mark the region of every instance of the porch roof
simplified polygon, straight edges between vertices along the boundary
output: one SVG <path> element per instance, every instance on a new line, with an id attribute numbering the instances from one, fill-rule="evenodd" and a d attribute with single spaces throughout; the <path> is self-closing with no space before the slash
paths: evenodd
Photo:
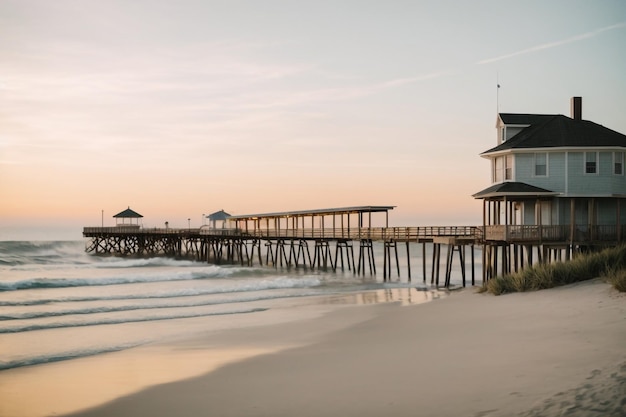
<path id="1" fill-rule="evenodd" d="M 527 197 L 550 196 L 557 196 L 559 193 L 521 182 L 505 182 L 503 183 L 495 184 L 477 193 L 473 194 L 473 197 L 477 199 L 482 199 L 498 197 Z"/>

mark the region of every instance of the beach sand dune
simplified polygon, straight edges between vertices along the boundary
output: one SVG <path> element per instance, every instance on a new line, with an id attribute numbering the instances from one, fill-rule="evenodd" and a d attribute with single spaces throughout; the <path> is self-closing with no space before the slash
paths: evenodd
<path id="1" fill-rule="evenodd" d="M 401 307 L 395 304 L 343 308 L 304 322 L 226 331 L 208 338 L 180 343 L 179 350 L 262 344 L 289 345 L 289 341 L 299 340 L 303 345 L 229 364 L 200 377 L 156 386 L 75 415 L 84 417 L 117 416 L 322 416 L 626 416 L 626 297 L 598 279 L 562 288 L 496 297 L 467 289 L 427 304 Z M 352 317 L 360 311 L 367 311 L 367 319 L 345 326 L 337 326 L 347 315 Z M 320 331 L 327 325 L 333 328 L 327 332 Z"/>

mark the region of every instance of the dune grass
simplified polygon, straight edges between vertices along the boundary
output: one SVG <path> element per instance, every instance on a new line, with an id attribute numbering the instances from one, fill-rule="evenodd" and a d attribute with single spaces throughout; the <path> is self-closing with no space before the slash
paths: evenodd
<path id="1" fill-rule="evenodd" d="M 481 291 L 499 295 L 506 293 L 532 291 L 556 287 L 599 277 L 604 278 L 619 291 L 626 292 L 626 246 L 620 246 L 579 255 L 572 260 L 547 264 L 537 264 L 515 273 L 497 277 L 488 281 Z"/>

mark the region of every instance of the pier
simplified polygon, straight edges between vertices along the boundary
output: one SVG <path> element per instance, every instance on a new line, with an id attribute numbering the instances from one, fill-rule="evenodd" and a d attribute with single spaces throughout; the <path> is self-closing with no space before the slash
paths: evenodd
<path id="1" fill-rule="evenodd" d="M 466 286 L 466 261 L 469 248 L 471 284 L 475 284 L 474 245 L 481 241 L 481 229 L 473 226 L 388 227 L 388 214 L 395 206 L 356 206 L 351 207 L 229 216 L 219 228 L 214 223 L 198 228 L 145 228 L 137 224 L 121 223 L 114 227 L 84 227 L 83 236 L 90 239 L 86 248 L 86 252 L 101 255 L 136 256 L 167 256 L 192 259 L 218 264 L 262 265 L 289 268 L 302 268 L 349 271 L 354 273 L 375 275 L 379 269 L 373 245 L 379 243 L 383 250 L 382 269 L 384 282 L 390 279 L 394 271 L 400 278 L 399 246 L 405 245 L 407 281 L 413 280 L 410 259 L 410 246 L 421 245 L 422 257 L 422 281 L 449 287 L 455 253 L 460 265 L 462 282 Z M 439 276 L 443 245 L 447 248 L 443 276 Z M 432 246 L 430 276 L 427 272 L 427 244 Z M 383 226 L 373 227 L 373 217 Z"/>
<path id="2" fill-rule="evenodd" d="M 84 227 L 83 236 L 89 239 L 86 248 L 87 253 L 102 255 L 133 256 L 166 256 L 192 259 L 209 263 L 271 266 L 279 268 L 301 268 L 349 271 L 361 275 L 376 275 L 381 268 L 384 282 L 391 279 L 394 274 L 400 279 L 401 267 L 398 254 L 403 245 L 406 255 L 406 279 L 411 282 L 415 265 L 411 265 L 411 246 L 421 251 L 421 275 L 423 282 L 433 285 L 449 287 L 455 258 L 460 268 L 462 285 L 466 285 L 466 271 L 468 267 L 472 286 L 476 284 L 476 246 L 480 248 L 483 283 L 494 277 L 519 271 L 533 264 L 569 260 L 579 253 L 621 243 L 626 235 L 626 226 L 590 225 L 584 230 L 570 226 L 518 225 L 494 225 L 484 219 L 484 226 L 440 226 L 392 227 L 388 225 L 389 212 L 395 206 L 357 206 L 331 209 L 296 211 L 231 216 L 222 211 L 212 218 L 208 225 L 197 228 L 145 228 L 138 224 L 138 218 L 143 217 L 129 208 L 115 216 L 122 221 L 113 227 Z M 381 250 L 375 251 L 375 245 L 382 250 L 382 269 L 380 263 Z M 373 218 L 377 218 L 379 226 L 374 226 Z"/>

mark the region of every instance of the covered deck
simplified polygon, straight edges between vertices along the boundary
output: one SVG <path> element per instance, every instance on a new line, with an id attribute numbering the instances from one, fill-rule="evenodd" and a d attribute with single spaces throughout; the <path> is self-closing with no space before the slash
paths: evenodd
<path id="1" fill-rule="evenodd" d="M 393 210 L 396 206 L 356 206 L 337 208 L 319 209 L 230 216 L 228 220 L 232 228 L 247 235 L 267 238 L 276 237 L 284 237 L 318 239 L 369 239 L 377 237 L 382 238 L 381 231 L 389 228 L 389 211 Z"/>

